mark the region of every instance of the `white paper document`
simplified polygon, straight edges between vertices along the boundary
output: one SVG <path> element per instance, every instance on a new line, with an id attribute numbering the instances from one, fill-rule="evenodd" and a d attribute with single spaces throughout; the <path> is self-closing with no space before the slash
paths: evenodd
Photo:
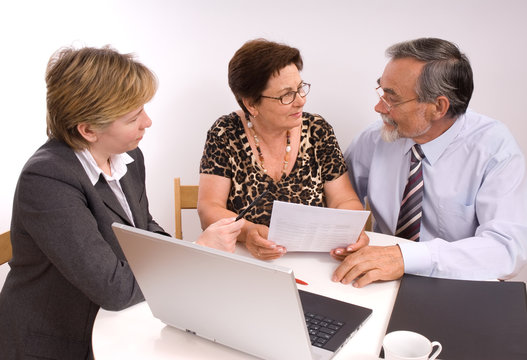
<path id="1" fill-rule="evenodd" d="M 268 239 L 286 248 L 288 252 L 300 251 L 323 252 L 328 252 L 334 248 L 343 247 L 356 242 L 365 224 L 370 212 L 358 210 L 346 210 L 312 206 L 283 202 L 275 200 L 273 206 Z"/>

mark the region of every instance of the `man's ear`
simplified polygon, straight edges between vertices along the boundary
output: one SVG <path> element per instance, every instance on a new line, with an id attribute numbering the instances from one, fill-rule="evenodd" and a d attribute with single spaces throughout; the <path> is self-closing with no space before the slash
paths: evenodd
<path id="1" fill-rule="evenodd" d="M 250 100 L 246 98 L 242 98 L 242 101 L 245 106 L 249 112 L 250 115 L 254 117 L 255 117 L 258 115 L 258 111 L 252 100 Z"/>
<path id="2" fill-rule="evenodd" d="M 448 111 L 449 107 L 450 107 L 450 103 L 447 97 L 443 96 L 439 96 L 436 100 L 434 104 L 435 107 L 434 112 L 434 116 L 436 119 L 440 119 L 444 117 Z"/>
<path id="3" fill-rule="evenodd" d="M 78 131 L 88 142 L 93 143 L 97 141 L 97 134 L 88 123 L 81 123 L 77 125 L 77 129 Z"/>

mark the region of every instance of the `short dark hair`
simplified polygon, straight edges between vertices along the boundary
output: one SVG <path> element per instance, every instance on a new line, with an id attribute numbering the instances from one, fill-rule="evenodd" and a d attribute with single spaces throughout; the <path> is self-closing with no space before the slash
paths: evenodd
<path id="1" fill-rule="evenodd" d="M 399 43 L 394 45 L 387 49 L 386 54 L 392 59 L 397 59 L 410 57 L 426 63 L 417 81 L 416 92 L 421 102 L 432 102 L 439 96 L 446 96 L 449 100 L 450 106 L 447 112 L 447 116 L 456 117 L 465 113 L 471 98 L 474 86 L 473 81 L 473 75 L 470 63 L 465 54 L 463 54 L 455 44 L 448 41 L 436 38 L 420 38 L 413 40 Z"/>
<path id="2" fill-rule="evenodd" d="M 295 65 L 300 72 L 303 67 L 303 63 L 302 58 L 298 49 L 282 44 L 262 39 L 249 40 L 239 49 L 236 52 L 229 63 L 228 72 L 228 79 L 229 85 L 238 103 L 245 113 L 248 111 L 243 103 L 242 98 L 251 99 L 255 104 L 260 101 L 262 92 L 264 91 L 270 78 L 274 75 L 279 73 L 281 69 L 291 64 Z"/>

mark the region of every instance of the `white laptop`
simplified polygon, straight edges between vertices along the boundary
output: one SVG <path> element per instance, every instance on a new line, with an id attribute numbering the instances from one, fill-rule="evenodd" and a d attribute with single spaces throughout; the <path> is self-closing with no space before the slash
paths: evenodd
<path id="1" fill-rule="evenodd" d="M 294 275 L 291 269 L 251 258 L 225 252 L 120 224 L 113 223 L 113 229 L 149 306 L 154 316 L 166 324 L 210 340 L 264 359 L 330 359 L 348 340 L 371 314 L 372 310 L 297 289 Z"/>

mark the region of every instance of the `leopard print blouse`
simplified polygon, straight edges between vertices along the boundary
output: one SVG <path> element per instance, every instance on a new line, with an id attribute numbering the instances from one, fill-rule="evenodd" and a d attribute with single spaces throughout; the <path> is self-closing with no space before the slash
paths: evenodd
<path id="1" fill-rule="evenodd" d="M 244 130 L 242 119 L 234 112 L 218 119 L 212 126 L 208 132 L 200 167 L 200 174 L 211 174 L 231 178 L 232 184 L 226 206 L 230 210 L 236 213 L 240 212 L 267 188 L 270 192 L 261 201 L 246 214 L 245 218 L 252 222 L 269 226 L 272 208 L 273 200 L 316 206 L 327 206 L 323 187 L 325 182 L 333 180 L 344 174 L 347 170 L 343 156 L 332 128 L 321 116 L 303 112 L 302 128 L 299 152 L 295 163 L 289 175 L 282 174 L 280 181 L 276 182 L 261 169 L 256 160 L 258 155 L 253 153 Z"/>

